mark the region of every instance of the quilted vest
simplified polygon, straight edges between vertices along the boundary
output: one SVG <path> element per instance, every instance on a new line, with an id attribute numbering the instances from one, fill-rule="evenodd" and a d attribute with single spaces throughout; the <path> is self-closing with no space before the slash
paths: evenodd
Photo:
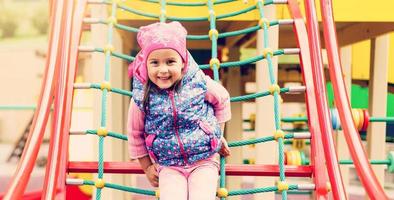
<path id="1" fill-rule="evenodd" d="M 189 53 L 189 64 L 186 73 L 181 80 L 180 85 L 177 89 L 160 89 L 154 85 L 149 95 L 149 100 L 144 109 L 143 100 L 145 86 L 136 78 L 133 78 L 133 98 L 138 107 L 145 113 L 145 143 L 150 156 L 153 159 L 159 164 L 165 166 L 185 166 L 210 157 L 218 151 L 221 145 L 220 142 L 221 132 L 220 127 L 215 116 L 213 107 L 204 99 L 207 91 L 207 85 L 203 73 Z"/>

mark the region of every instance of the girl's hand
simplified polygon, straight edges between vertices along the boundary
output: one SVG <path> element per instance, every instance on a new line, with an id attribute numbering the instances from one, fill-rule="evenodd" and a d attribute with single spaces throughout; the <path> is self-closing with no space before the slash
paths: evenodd
<path id="1" fill-rule="evenodd" d="M 158 175 L 157 169 L 158 165 L 157 164 L 153 164 L 149 166 L 148 167 L 145 171 L 145 173 L 149 181 L 153 187 L 158 187 L 159 176 Z"/>
<path id="2" fill-rule="evenodd" d="M 230 154 L 230 149 L 225 138 L 223 137 L 221 137 L 221 141 L 222 145 L 219 151 L 219 154 L 225 157 L 229 156 Z"/>

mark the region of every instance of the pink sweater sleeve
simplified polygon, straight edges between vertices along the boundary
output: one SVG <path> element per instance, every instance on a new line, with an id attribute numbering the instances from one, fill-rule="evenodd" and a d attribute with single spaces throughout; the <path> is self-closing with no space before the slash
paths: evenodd
<path id="1" fill-rule="evenodd" d="M 230 96 L 228 92 L 222 85 L 217 82 L 213 80 L 208 76 L 204 76 L 207 82 L 207 90 L 206 97 L 205 99 L 211 104 L 212 104 L 215 111 L 215 115 L 219 123 L 223 123 L 231 119 L 231 117 Z"/>
<path id="2" fill-rule="evenodd" d="M 148 152 L 145 145 L 144 126 L 144 121 L 145 115 L 138 107 L 133 100 L 131 98 L 128 114 L 127 130 L 128 140 L 128 144 L 129 154 L 131 159 L 135 159 L 143 157 L 149 154 L 148 153 Z"/>

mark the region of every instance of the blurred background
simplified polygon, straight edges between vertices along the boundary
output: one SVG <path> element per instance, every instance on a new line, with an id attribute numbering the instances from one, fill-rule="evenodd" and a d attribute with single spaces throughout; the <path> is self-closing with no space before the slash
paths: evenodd
<path id="1" fill-rule="evenodd" d="M 1 168 L 0 173 L 0 192 L 4 192 L 7 183 L 15 169 L 18 158 L 16 157 L 9 159 L 18 140 L 23 136 L 25 131 L 31 122 L 40 91 L 41 82 L 45 66 L 45 58 L 47 49 L 48 41 L 49 5 L 47 0 L 0 0 L 0 77 L 1 83 L 0 108 L 0 163 Z M 47 145 L 44 145 L 40 154 L 42 163 L 38 163 L 39 167 L 34 170 L 32 177 L 32 184 L 29 185 L 28 190 L 42 188 L 42 177 L 45 170 L 45 159 L 47 152 Z M 44 143 L 49 139 L 47 135 Z"/>

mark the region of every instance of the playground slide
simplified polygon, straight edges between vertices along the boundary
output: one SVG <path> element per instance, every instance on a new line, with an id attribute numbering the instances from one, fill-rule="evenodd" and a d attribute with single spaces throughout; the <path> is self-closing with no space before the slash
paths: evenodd
<path id="1" fill-rule="evenodd" d="M 51 15 L 50 21 L 51 27 L 49 38 L 48 54 L 46 63 L 46 67 L 38 103 L 37 107 L 26 145 L 11 182 L 8 186 L 4 199 L 21 199 L 28 182 L 35 163 L 44 134 L 48 119 L 51 105 L 52 105 L 54 92 L 58 77 L 58 71 L 57 66 L 59 63 L 58 55 L 62 49 L 60 41 L 62 31 L 61 26 L 61 13 L 55 13 Z"/>
<path id="2" fill-rule="evenodd" d="M 69 111 L 63 116 L 65 107 L 71 111 L 71 106 L 72 94 L 66 92 L 72 91 L 78 48 L 74 45 L 79 43 L 82 26 L 82 19 L 86 1 L 77 1 L 81 4 L 75 6 L 73 1 L 56 0 L 51 2 L 50 31 L 48 53 L 44 78 L 42 83 L 41 92 L 33 122 L 25 148 L 16 170 L 3 198 L 6 199 L 22 199 L 27 184 L 35 163 L 47 123 L 51 105 L 54 101 L 54 130 L 51 135 L 50 153 L 48 161 L 44 186 L 43 195 L 42 199 L 54 199 L 55 193 L 60 193 L 65 195 L 65 172 L 67 161 L 67 145 L 68 134 L 61 133 L 68 133 L 69 122 L 66 117 L 70 115 Z M 56 97 L 55 101 L 53 100 L 55 95 Z M 70 22 L 74 19 L 74 23 Z M 73 79 L 70 81 L 66 80 Z"/>
<path id="3" fill-rule="evenodd" d="M 294 29 L 300 50 L 300 60 L 304 82 L 306 89 L 306 99 L 309 129 L 311 133 L 311 160 L 314 171 L 315 195 L 316 199 L 328 199 L 328 194 L 329 189 L 327 183 L 329 178 L 334 199 L 346 199 L 346 193 L 343 185 L 338 162 L 333 141 L 331 123 L 329 118 L 329 114 L 326 93 L 324 89 L 325 85 L 323 73 L 323 66 L 320 53 L 320 47 L 318 35 L 312 31 L 317 29 L 316 24 L 313 27 L 313 23 L 317 23 L 317 20 L 311 9 L 313 6 L 306 2 L 307 16 L 307 29 L 305 23 L 300 11 L 297 1 L 293 0 L 288 0 L 289 9 L 294 20 Z"/>
<path id="4" fill-rule="evenodd" d="M 59 80 L 54 103 L 54 128 L 51 137 L 48 159 L 48 163 L 46 169 L 46 174 L 44 182 L 43 195 L 42 199 L 55 199 L 53 198 L 65 199 L 66 195 L 66 171 L 68 163 L 68 150 L 69 132 L 71 124 L 71 115 L 73 95 L 73 88 L 77 69 L 78 53 L 78 48 L 82 32 L 82 21 L 84 16 L 86 5 L 86 0 L 81 0 L 77 1 L 57 1 L 56 5 L 58 9 L 63 9 L 64 14 L 62 21 L 62 27 L 64 31 L 63 43 L 64 42 L 63 50 L 60 57 L 61 63 L 59 71 Z"/>
<path id="5" fill-rule="evenodd" d="M 302 55 L 304 50 L 308 48 L 302 43 L 308 43 L 306 37 L 305 40 L 300 39 L 305 35 L 302 25 L 298 25 L 297 19 L 302 19 L 300 13 L 298 13 L 298 6 L 294 1 L 289 0 L 290 10 L 295 21 L 295 30 L 301 51 L 301 57 L 305 84 L 309 89 L 314 88 L 314 92 L 307 91 L 309 97 L 312 93 L 317 100 L 311 102 L 315 103 L 319 115 L 319 124 L 315 128 L 311 120 L 315 117 L 310 115 L 314 108 L 307 97 L 309 123 L 311 126 L 311 134 L 322 138 L 325 159 L 333 193 L 334 199 L 346 199 L 346 193 L 343 185 L 338 163 L 332 138 L 332 129 L 330 124 L 327 100 L 324 81 L 322 60 L 317 16 L 314 1 L 305 0 L 306 17 L 309 40 L 309 45 L 310 63 L 305 59 L 309 55 Z M 368 194 L 371 199 L 388 199 L 378 182 L 372 170 L 364 150 L 358 133 L 353 123 L 350 106 L 345 88 L 339 60 L 335 29 L 332 13 L 332 9 L 330 0 L 321 1 L 325 38 L 327 46 L 331 78 L 335 92 L 335 101 L 341 116 L 340 117 L 341 121 L 345 124 L 343 129 L 345 133 L 347 142 L 359 176 Z M 321 171 L 317 171 L 317 162 L 314 163 L 316 179 L 321 179 L 316 176 L 322 176 Z M 319 180 L 315 180 L 317 199 L 320 199 L 319 194 Z M 313 130 L 319 128 L 320 136 Z M 312 81 L 314 86 L 307 86 Z"/>
<path id="6" fill-rule="evenodd" d="M 330 77 L 334 88 L 335 104 L 337 106 L 342 126 L 349 149 L 352 158 L 357 171 L 357 173 L 368 194 L 371 199 L 388 199 L 382 187 L 379 183 L 370 165 L 365 151 L 362 145 L 362 142 L 353 122 L 350 104 L 343 78 L 342 73 L 337 40 L 336 35 L 336 31 L 332 11 L 332 4 L 331 0 L 322 0 L 321 3 L 322 18 L 324 29 L 324 37 L 328 56 Z"/>

